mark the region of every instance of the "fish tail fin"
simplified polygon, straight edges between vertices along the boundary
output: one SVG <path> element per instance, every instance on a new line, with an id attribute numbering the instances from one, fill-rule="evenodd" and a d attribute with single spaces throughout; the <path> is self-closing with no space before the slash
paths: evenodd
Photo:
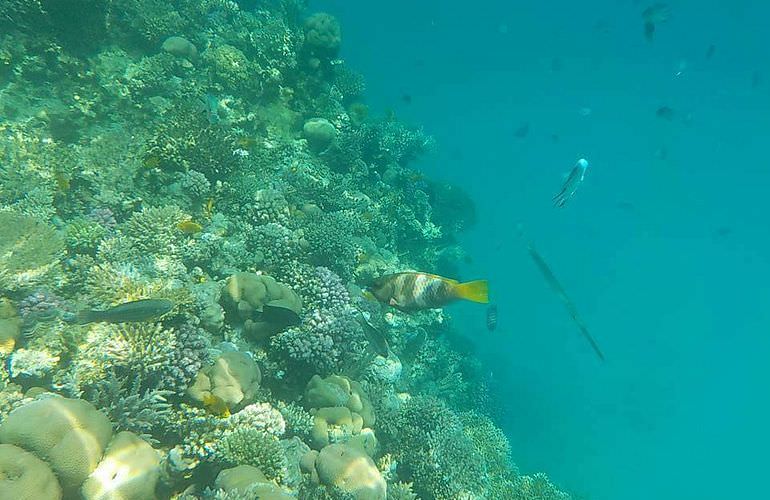
<path id="1" fill-rule="evenodd" d="M 376 297 L 374 295 L 371 291 L 367 290 L 365 290 L 361 292 L 361 293 L 364 298 L 369 301 L 377 301 Z"/>
<path id="2" fill-rule="evenodd" d="M 488 290 L 488 284 L 487 280 L 477 280 L 475 281 L 467 282 L 454 285 L 453 290 L 454 297 L 480 303 L 489 303 Z"/>

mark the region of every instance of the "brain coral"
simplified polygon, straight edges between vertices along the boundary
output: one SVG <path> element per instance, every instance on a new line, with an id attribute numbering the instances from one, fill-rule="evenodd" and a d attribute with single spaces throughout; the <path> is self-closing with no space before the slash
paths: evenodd
<path id="1" fill-rule="evenodd" d="M 85 400 L 50 397 L 33 401 L 12 411 L 0 426 L 0 443 L 17 445 L 47 461 L 58 477 L 65 492 L 74 491 L 96 467 L 112 434 L 112 427 L 108 418 Z"/>
<path id="2" fill-rule="evenodd" d="M 192 385 L 188 388 L 187 393 L 192 399 L 200 403 L 204 403 L 208 397 L 215 396 L 221 399 L 230 409 L 243 406 L 253 401 L 255 394 L 258 389 L 261 378 L 260 370 L 252 358 L 248 354 L 241 352 L 224 352 L 216 359 L 213 365 L 201 370 L 196 377 Z"/>
<path id="3" fill-rule="evenodd" d="M 362 450 L 356 447 L 343 444 L 332 444 L 322 449 L 315 459 L 315 470 L 320 483 L 329 486 L 336 486 L 349 493 L 357 500 L 385 500 L 387 487 L 385 481 L 371 458 Z"/>
<path id="4" fill-rule="evenodd" d="M 32 454 L 16 446 L 3 443 L 0 447 L 0 498 L 19 500 L 57 500 L 62 498 L 62 492 L 56 477 L 47 464 Z"/>
<path id="5" fill-rule="evenodd" d="M 117 434 L 110 443 L 102 460 L 84 483 L 81 490 L 82 495 L 85 500 L 143 500 L 155 498 L 155 487 L 159 478 L 159 468 L 160 458 L 158 454 L 147 442 L 130 432 L 125 431 Z"/>

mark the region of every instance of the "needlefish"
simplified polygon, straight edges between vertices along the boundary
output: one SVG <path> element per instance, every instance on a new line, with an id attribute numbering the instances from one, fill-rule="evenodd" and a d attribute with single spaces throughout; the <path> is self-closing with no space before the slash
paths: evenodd
<path id="1" fill-rule="evenodd" d="M 143 299 L 124 303 L 105 310 L 81 310 L 77 314 L 67 313 L 62 317 L 66 321 L 79 324 L 85 324 L 97 322 L 119 323 L 148 321 L 162 316 L 170 311 L 175 305 L 173 301 L 166 299 Z"/>
<path id="2" fill-rule="evenodd" d="M 528 242 L 528 250 L 529 254 L 548 284 L 557 295 L 565 306 L 571 317 L 578 327 L 581 333 L 590 344 L 596 354 L 601 361 L 606 360 L 597 342 L 589 332 L 585 324 L 579 314 L 576 307 L 548 265 L 540 254 L 536 250 L 531 242 Z"/>

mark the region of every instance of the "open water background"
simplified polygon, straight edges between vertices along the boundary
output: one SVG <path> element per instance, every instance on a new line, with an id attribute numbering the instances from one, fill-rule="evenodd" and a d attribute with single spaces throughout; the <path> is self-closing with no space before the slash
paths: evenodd
<path id="1" fill-rule="evenodd" d="M 770 130 L 770 3 L 754 1 L 682 0 L 668 2 L 671 14 L 650 43 L 644 38 L 641 12 L 651 4 L 632 0 L 557 1 L 443 0 L 368 2 L 317 0 L 312 7 L 338 15 L 344 28 L 344 59 L 367 76 L 369 103 L 374 110 L 393 109 L 399 117 L 421 125 L 438 140 L 439 150 L 417 166 L 430 176 L 462 184 L 476 201 L 480 223 L 465 235 L 472 261 L 462 278 L 490 277 L 500 317 L 498 331 L 490 335 L 484 327 L 484 308 L 468 304 L 452 306 L 457 325 L 476 345 L 509 408 L 503 424 L 512 441 L 516 460 L 525 472 L 545 471 L 562 487 L 593 500 L 766 498 L 770 362 L 770 169 L 768 134 Z M 600 365 L 528 257 L 514 227 L 520 221 L 568 291 L 608 358 Z M 563 176 L 581 155 L 592 162 L 585 182 L 565 209 L 554 209 L 549 203 Z M 673 109 L 671 121 L 655 116 L 661 105 Z M 514 133 L 529 123 L 526 138 Z"/>

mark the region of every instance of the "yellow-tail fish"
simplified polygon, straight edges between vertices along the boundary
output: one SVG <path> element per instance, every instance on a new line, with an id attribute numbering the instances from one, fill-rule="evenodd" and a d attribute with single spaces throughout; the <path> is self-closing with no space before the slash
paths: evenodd
<path id="1" fill-rule="evenodd" d="M 229 407 L 225 401 L 220 397 L 210 393 L 203 396 L 203 405 L 207 412 L 221 418 L 228 418 L 231 414 Z"/>
<path id="2" fill-rule="evenodd" d="M 434 308 L 440 308 L 454 300 L 463 299 L 483 303 L 488 303 L 488 284 L 486 280 L 478 280 L 465 283 L 435 275 L 417 272 L 402 272 L 377 278 L 369 288 L 369 292 L 379 301 L 403 311 L 415 311 Z"/>
<path id="3" fill-rule="evenodd" d="M 189 220 L 181 221 L 175 226 L 181 231 L 188 234 L 194 234 L 198 233 L 202 231 L 202 226 L 196 222 Z"/>
<path id="4" fill-rule="evenodd" d="M 169 312 L 174 306 L 174 302 L 167 299 L 143 299 L 120 304 L 106 310 L 88 310 L 80 311 L 74 318 L 64 317 L 65 321 L 68 320 L 73 321 L 79 324 L 85 324 L 95 322 L 102 322 L 115 323 L 147 321 L 161 316 Z"/>

